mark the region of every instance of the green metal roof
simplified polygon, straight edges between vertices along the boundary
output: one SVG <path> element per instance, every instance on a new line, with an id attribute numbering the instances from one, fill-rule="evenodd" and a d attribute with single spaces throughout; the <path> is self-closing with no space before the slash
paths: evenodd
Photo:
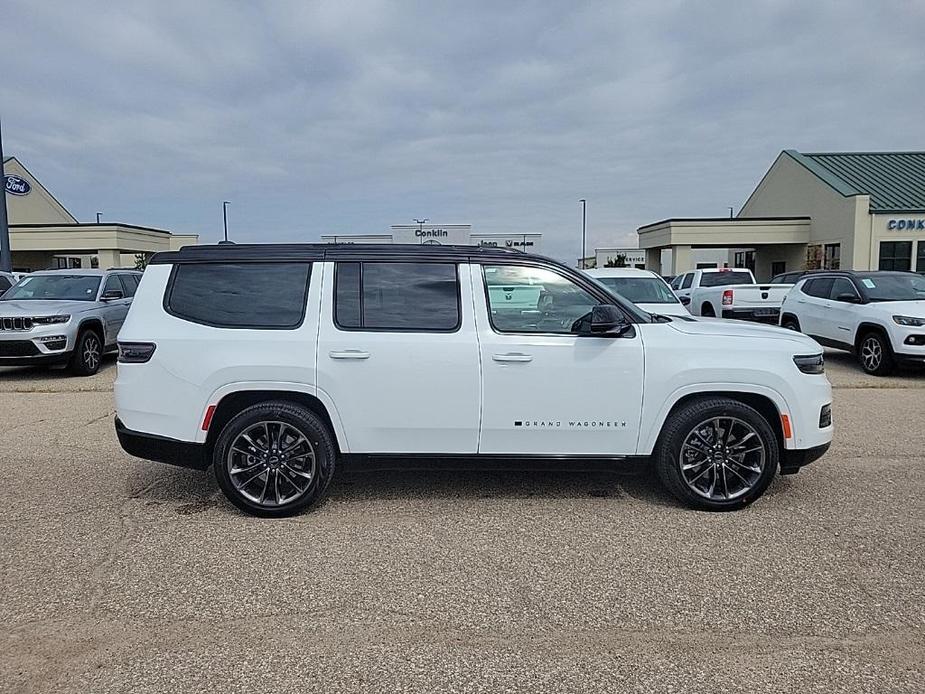
<path id="1" fill-rule="evenodd" d="M 800 153 L 794 150 L 784 150 L 787 154 L 843 195 L 849 196 L 866 194 L 870 196 L 870 212 L 925 212 L 925 152 L 868 152 L 846 153 Z"/>

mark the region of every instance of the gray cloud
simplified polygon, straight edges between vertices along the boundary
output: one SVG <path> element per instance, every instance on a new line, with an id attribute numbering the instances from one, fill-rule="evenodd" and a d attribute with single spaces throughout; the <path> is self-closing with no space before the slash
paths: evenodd
<path id="1" fill-rule="evenodd" d="M 221 199 L 232 199 L 231 228 L 239 240 L 315 240 L 323 233 L 377 232 L 420 215 L 444 222 L 471 222 L 480 232 L 544 232 L 549 253 L 571 260 L 578 254 L 579 197 L 588 198 L 590 245 L 630 242 L 638 225 L 671 215 L 723 215 L 727 205 L 740 205 L 779 150 L 924 149 L 919 85 L 925 84 L 925 5 L 919 2 L 600 3 L 276 2 L 130 2 L 102 10 L 98 3 L 6 1 L 0 98 L 8 153 L 18 153 L 80 219 L 103 209 L 107 217 L 219 238 Z"/>

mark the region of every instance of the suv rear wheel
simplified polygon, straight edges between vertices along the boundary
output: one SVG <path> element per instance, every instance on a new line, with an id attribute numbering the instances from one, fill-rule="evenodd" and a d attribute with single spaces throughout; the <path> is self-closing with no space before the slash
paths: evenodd
<path id="1" fill-rule="evenodd" d="M 334 472 L 336 452 L 332 436 L 323 420 L 311 411 L 299 405 L 280 400 L 250 406 L 231 419 L 224 427 L 216 443 L 213 454 L 213 468 L 218 483 L 227 498 L 241 510 L 257 516 L 278 517 L 294 515 L 320 500 L 324 495 Z"/>
<path id="2" fill-rule="evenodd" d="M 94 375 L 99 369 L 101 364 L 103 351 L 102 341 L 98 333 L 89 327 L 79 332 L 76 342 L 76 346 L 68 367 L 74 375 L 83 376 Z"/>
<path id="3" fill-rule="evenodd" d="M 865 372 L 872 375 L 885 376 L 893 372 L 895 366 L 889 341 L 879 332 L 873 331 L 866 334 L 861 338 L 857 354 L 859 363 Z"/>
<path id="4" fill-rule="evenodd" d="M 762 495 L 772 481 L 778 467 L 779 453 L 778 439 L 765 418 L 752 407 L 728 398 L 703 398 L 688 403 L 672 414 L 662 430 L 654 455 L 655 468 L 663 484 L 676 497 L 694 508 L 715 511 L 733 510 L 746 506 Z"/>

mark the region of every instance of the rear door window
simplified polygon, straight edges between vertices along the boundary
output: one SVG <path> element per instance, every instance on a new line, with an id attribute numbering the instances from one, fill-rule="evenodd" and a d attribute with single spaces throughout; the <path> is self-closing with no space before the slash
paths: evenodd
<path id="1" fill-rule="evenodd" d="M 681 289 L 686 289 L 691 287 L 693 279 L 693 273 L 688 273 L 684 275 L 683 280 L 681 285 Z"/>
<path id="2" fill-rule="evenodd" d="M 828 299 L 831 293 L 832 287 L 834 282 L 833 278 L 820 278 L 808 281 L 804 286 L 803 291 L 807 295 L 819 298 L 823 298 Z"/>
<path id="3" fill-rule="evenodd" d="M 174 267 L 165 301 L 165 310 L 178 318 L 205 325 L 227 328 L 289 329 L 297 328 L 304 319 L 311 267 L 310 263 L 256 263 L 219 263 L 181 264 Z"/>
<path id="4" fill-rule="evenodd" d="M 119 275 L 124 289 L 124 297 L 133 297 L 138 287 L 138 281 L 136 276 L 127 273 Z"/>
<path id="5" fill-rule="evenodd" d="M 460 324 L 459 282 L 456 263 L 340 262 L 335 266 L 335 324 L 342 329 L 375 331 L 450 332 L 457 330 Z"/>

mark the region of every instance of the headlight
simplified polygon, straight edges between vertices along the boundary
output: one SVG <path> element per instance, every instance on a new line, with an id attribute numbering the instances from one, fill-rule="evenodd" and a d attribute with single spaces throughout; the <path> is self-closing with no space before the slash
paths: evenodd
<path id="1" fill-rule="evenodd" d="M 808 374 L 824 374 L 824 358 L 822 354 L 816 354 L 814 355 L 797 355 L 793 357 L 794 363 L 801 372 Z"/>
<path id="2" fill-rule="evenodd" d="M 33 323 L 39 325 L 59 324 L 68 322 L 72 316 L 68 315 L 56 315 L 54 316 L 45 316 L 33 317 Z"/>
<path id="3" fill-rule="evenodd" d="M 918 327 L 925 326 L 925 318 L 897 315 L 892 316 L 893 321 L 899 325 L 910 327 Z"/>

